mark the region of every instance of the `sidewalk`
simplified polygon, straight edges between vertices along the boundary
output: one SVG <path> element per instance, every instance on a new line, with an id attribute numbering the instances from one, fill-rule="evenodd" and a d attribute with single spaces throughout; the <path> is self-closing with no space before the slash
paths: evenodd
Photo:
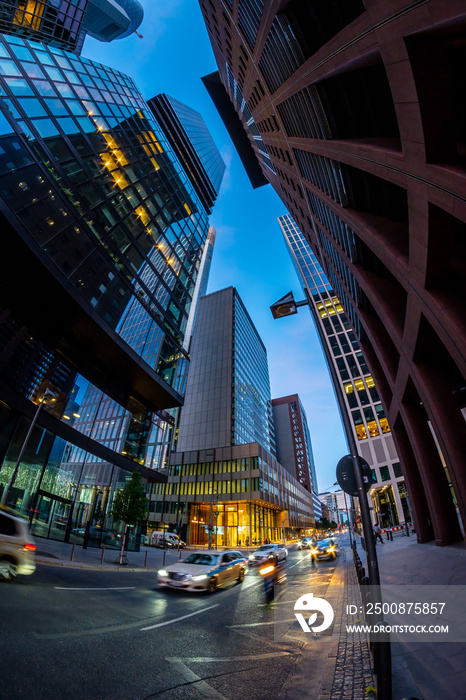
<path id="1" fill-rule="evenodd" d="M 407 698 L 415 698 L 419 700 L 461 700 L 466 697 L 466 643 L 440 642 L 392 643 L 393 700 L 403 700 Z M 404 537 L 394 535 L 394 541 L 387 541 L 384 535 L 384 545 L 378 544 L 376 548 L 382 585 L 466 585 L 466 543 L 462 542 L 448 547 L 437 547 L 434 543 L 418 544 L 415 535 Z M 365 566 L 365 556 L 358 539 L 358 551 Z"/>
<path id="2" fill-rule="evenodd" d="M 178 550 L 163 550 L 158 548 L 142 546 L 140 552 L 129 551 L 125 553 L 127 562 L 124 566 L 117 563 L 120 554 L 119 550 L 114 549 L 89 547 L 85 549 L 78 544 L 73 548 L 72 544 L 35 537 L 37 547 L 36 556 L 36 563 L 41 564 L 98 570 L 131 571 L 143 570 L 150 571 L 155 571 L 163 565 L 165 555 L 165 564 L 172 564 L 179 560 Z M 185 548 L 181 552 L 182 557 L 187 553 Z"/>

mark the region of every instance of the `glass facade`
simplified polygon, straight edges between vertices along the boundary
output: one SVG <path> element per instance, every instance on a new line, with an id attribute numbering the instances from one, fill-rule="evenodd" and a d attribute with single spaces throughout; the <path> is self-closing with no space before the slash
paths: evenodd
<path id="1" fill-rule="evenodd" d="M 225 169 L 225 164 L 200 113 L 192 109 L 183 103 L 170 96 L 166 96 L 196 152 L 209 178 L 216 193 L 219 192 Z"/>
<path id="2" fill-rule="evenodd" d="M 3 129 L 0 174 L 4 199 L 49 259 L 87 304 L 139 354 L 159 375 L 180 393 L 185 380 L 187 359 L 181 347 L 202 246 L 208 231 L 207 216 L 188 179 L 171 152 L 131 79 L 102 65 L 21 39 L 3 37 L 0 43 Z"/>
<path id="3" fill-rule="evenodd" d="M 0 5 L 0 32 L 10 33 L 25 36 L 35 37 L 38 41 L 42 41 L 71 50 L 76 47 L 81 27 L 89 0 L 1 0 Z"/>
<path id="4" fill-rule="evenodd" d="M 235 289 L 233 312 L 233 363 L 232 428 L 233 444 L 238 445 L 254 442 L 258 442 L 271 452 L 275 452 L 275 441 L 271 409 L 271 402 L 270 383 L 266 350 L 238 294 Z"/>
<path id="5" fill-rule="evenodd" d="M 180 161 L 129 76 L 59 48 L 13 36 L 0 36 L 0 210 L 9 227 L 4 252 L 19 269 L 22 250 L 26 251 L 24 275 L 27 281 L 11 296 L 12 285 L 3 284 L 0 306 L 0 435 L 0 490 L 9 506 L 29 517 L 33 534 L 82 543 L 85 526 L 91 526 L 90 545 L 118 545 L 118 526 L 109 515 L 114 494 L 137 468 L 146 482 L 164 480 L 159 470 L 166 464 L 175 416 L 162 407 L 179 405 L 185 386 L 188 364 L 184 336 L 208 229 L 208 214 Z M 56 296 L 48 314 L 39 306 L 43 319 L 36 319 L 23 295 L 41 294 L 45 279 L 52 279 Z M 15 466 L 22 447 L 26 447 L 13 482 Z M 81 338 L 72 337 L 75 327 L 82 328 Z M 48 315 L 60 322 L 57 332 Z M 45 391 L 54 397 L 41 404 Z"/>

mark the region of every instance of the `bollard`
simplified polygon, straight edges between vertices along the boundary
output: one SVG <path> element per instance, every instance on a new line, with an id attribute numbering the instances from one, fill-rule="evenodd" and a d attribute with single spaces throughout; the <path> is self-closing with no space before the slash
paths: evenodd
<path id="1" fill-rule="evenodd" d="M 101 551 L 101 565 L 103 565 L 104 555 L 105 549 L 106 548 L 102 546 Z"/>
<path id="2" fill-rule="evenodd" d="M 75 546 L 75 544 L 77 543 L 73 542 L 71 554 L 70 559 L 70 561 L 73 561 Z"/>
<path id="3" fill-rule="evenodd" d="M 181 561 L 181 557 L 182 551 L 181 553 L 181 548 L 179 548 L 179 561 Z"/>
<path id="4" fill-rule="evenodd" d="M 393 541 L 393 533 L 391 529 L 390 532 L 390 541 Z"/>
<path id="5" fill-rule="evenodd" d="M 165 567 L 166 551 L 164 548 L 163 555 L 163 561 L 162 566 Z"/>
<path id="6" fill-rule="evenodd" d="M 145 554 L 144 567 L 147 568 L 147 559 L 148 551 L 146 550 Z"/>
<path id="7" fill-rule="evenodd" d="M 410 536 L 409 530 L 409 526 L 407 522 L 406 524 L 406 536 L 410 537 L 408 536 Z"/>

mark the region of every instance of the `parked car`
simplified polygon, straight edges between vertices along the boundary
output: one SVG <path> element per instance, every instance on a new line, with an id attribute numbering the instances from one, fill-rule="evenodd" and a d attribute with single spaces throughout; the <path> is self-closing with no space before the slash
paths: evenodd
<path id="1" fill-rule="evenodd" d="M 28 523 L 24 520 L 6 511 L 0 510 L 0 575 L 9 580 L 15 579 L 19 575 L 29 575 L 33 574 L 36 568 L 35 559 L 36 545 L 33 538 L 30 533 Z"/>
<path id="2" fill-rule="evenodd" d="M 152 533 L 152 542 L 153 546 L 165 548 L 183 548 L 187 545 L 176 534 L 167 532 L 160 531 L 156 531 Z"/>
<path id="3" fill-rule="evenodd" d="M 192 553 L 181 562 L 159 569 L 157 577 L 159 585 L 165 587 L 178 588 L 195 592 L 201 592 L 214 593 L 218 587 L 235 580 L 242 584 L 248 567 L 248 561 L 240 551 L 228 551 L 223 553 L 199 552 Z"/>
<path id="4" fill-rule="evenodd" d="M 88 541 L 93 544 L 100 543 L 103 545 L 121 545 L 121 536 L 118 535 L 104 528 L 97 526 L 90 526 L 89 529 Z M 72 530 L 73 535 L 84 538 L 86 531 L 86 527 L 79 527 Z"/>
<path id="5" fill-rule="evenodd" d="M 317 560 L 324 559 L 331 559 L 335 560 L 337 556 L 338 552 L 338 548 L 336 542 L 332 539 L 324 539 L 315 543 L 311 549 L 311 553 Z"/>
<path id="6" fill-rule="evenodd" d="M 278 561 L 286 560 L 288 552 L 286 548 L 279 544 L 267 544 L 261 546 L 254 552 L 249 556 L 249 564 L 253 566 L 258 565 L 266 561 L 270 557 L 278 555 Z"/>

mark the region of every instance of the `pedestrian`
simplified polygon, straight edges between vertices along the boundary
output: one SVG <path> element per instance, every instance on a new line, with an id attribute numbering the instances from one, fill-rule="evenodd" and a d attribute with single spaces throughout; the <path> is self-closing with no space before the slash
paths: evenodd
<path id="1" fill-rule="evenodd" d="M 380 527 L 376 522 L 373 527 L 373 531 L 376 539 L 376 544 L 378 538 L 383 545 L 383 539 L 381 533 Z"/>
<path id="2" fill-rule="evenodd" d="M 238 546 L 241 547 L 241 539 L 239 539 L 238 542 Z"/>
<path id="3" fill-rule="evenodd" d="M 249 547 L 249 537 L 246 537 L 246 547 Z"/>

